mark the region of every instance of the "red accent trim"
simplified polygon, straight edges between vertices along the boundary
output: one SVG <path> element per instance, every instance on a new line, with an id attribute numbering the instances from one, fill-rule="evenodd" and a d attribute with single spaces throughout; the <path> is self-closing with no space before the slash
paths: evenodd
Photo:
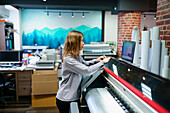
<path id="1" fill-rule="evenodd" d="M 139 97 L 153 108 L 160 113 L 169 113 L 169 111 L 168 111 L 164 108 L 152 100 L 151 100 L 148 98 L 142 93 L 137 89 L 130 84 L 120 77 L 118 76 L 106 67 L 104 65 L 103 69 L 104 67 L 104 70 L 116 79 L 130 90 Z"/>
<path id="2" fill-rule="evenodd" d="M 5 22 L 5 20 L 4 19 L 0 19 L 0 22 Z"/>

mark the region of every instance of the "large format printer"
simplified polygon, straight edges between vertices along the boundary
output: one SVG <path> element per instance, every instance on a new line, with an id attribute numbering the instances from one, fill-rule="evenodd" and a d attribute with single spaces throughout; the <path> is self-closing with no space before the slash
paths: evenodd
<path id="1" fill-rule="evenodd" d="M 113 58 L 100 70 L 90 76 L 84 76 L 81 87 L 82 93 L 82 103 L 81 108 L 83 113 L 137 113 L 169 113 L 170 109 L 170 80 L 161 77 L 152 73 L 146 71 L 134 66 L 127 63 L 114 58 Z M 75 103 L 71 103 L 71 113 L 78 113 L 78 110 L 74 110 L 76 109 L 76 105 Z"/>
<path id="2" fill-rule="evenodd" d="M 104 56 L 102 55 L 114 57 L 113 56 L 115 57 L 116 56 L 116 52 L 114 51 L 113 50 L 112 46 L 108 44 L 85 44 L 83 47 L 83 55 L 84 59 L 91 59 L 98 58 L 100 56 Z"/>

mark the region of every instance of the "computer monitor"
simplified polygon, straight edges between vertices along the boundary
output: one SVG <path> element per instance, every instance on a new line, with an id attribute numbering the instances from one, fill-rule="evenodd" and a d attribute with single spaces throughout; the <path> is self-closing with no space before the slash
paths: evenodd
<path id="1" fill-rule="evenodd" d="M 122 53 L 121 58 L 125 60 L 130 61 L 132 63 L 133 63 L 133 59 L 135 50 L 135 46 L 136 42 L 132 41 L 125 41 L 123 42 Z"/>
<path id="2" fill-rule="evenodd" d="M 0 63 L 18 63 L 22 62 L 22 57 L 23 51 L 17 50 L 0 50 Z"/>

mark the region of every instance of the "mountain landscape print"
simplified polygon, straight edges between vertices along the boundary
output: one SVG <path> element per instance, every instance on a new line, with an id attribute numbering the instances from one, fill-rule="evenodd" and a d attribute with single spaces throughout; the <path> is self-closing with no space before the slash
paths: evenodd
<path id="1" fill-rule="evenodd" d="M 91 28 L 85 25 L 82 25 L 75 28 L 63 29 L 65 28 L 48 29 L 50 28 L 46 27 L 40 30 L 34 29 L 33 32 L 25 34 L 23 31 L 22 38 L 22 44 L 25 46 L 32 46 L 36 44 L 39 46 L 49 46 L 49 48 L 54 49 L 58 49 L 58 47 L 63 44 L 64 44 L 66 37 L 69 31 L 76 30 L 82 32 L 84 35 L 83 39 L 85 44 L 90 44 L 90 42 L 100 42 L 102 37 L 102 30 L 100 28 L 96 27 Z"/>

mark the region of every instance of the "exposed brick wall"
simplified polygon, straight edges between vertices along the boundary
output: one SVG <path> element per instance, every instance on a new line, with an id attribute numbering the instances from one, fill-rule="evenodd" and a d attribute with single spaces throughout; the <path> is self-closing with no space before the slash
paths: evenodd
<path id="1" fill-rule="evenodd" d="M 157 15 L 156 26 L 159 26 L 160 28 L 160 39 L 162 40 L 166 40 L 166 47 L 168 47 L 168 52 L 170 55 L 170 0 L 157 0 Z"/>
<path id="2" fill-rule="evenodd" d="M 138 26 L 140 32 L 141 15 L 141 12 L 119 12 L 118 15 L 118 33 L 117 48 L 118 58 L 122 57 L 121 56 L 122 49 L 123 43 L 123 41 L 129 41 L 131 40 L 132 30 L 134 26 Z"/>

